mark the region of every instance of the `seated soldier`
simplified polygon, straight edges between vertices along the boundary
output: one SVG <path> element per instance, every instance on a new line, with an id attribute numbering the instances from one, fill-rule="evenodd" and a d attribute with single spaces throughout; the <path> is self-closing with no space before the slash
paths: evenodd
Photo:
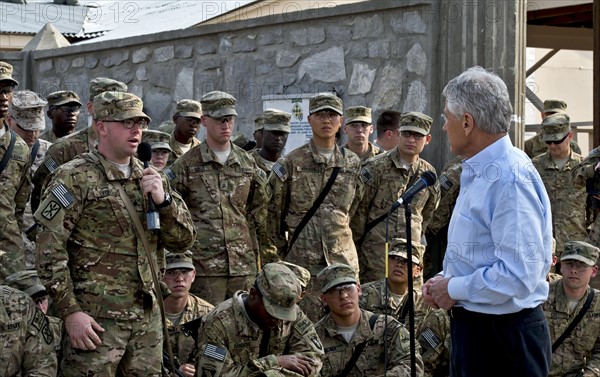
<path id="1" fill-rule="evenodd" d="M 450 319 L 446 310 L 442 309 L 430 310 L 421 323 L 420 327 L 417 331 L 417 339 L 421 347 L 421 355 L 425 368 L 424 377 L 445 377 L 449 376 L 450 338 Z"/>
<path id="2" fill-rule="evenodd" d="M 218 305 L 204 319 L 198 335 L 198 345 L 197 376 L 248 376 L 252 375 L 279 376 L 318 376 L 322 363 L 323 348 L 312 323 L 296 304 L 299 300 L 301 291 L 299 280 L 289 268 L 279 263 L 271 263 L 265 265 L 256 278 L 254 285 L 249 291 L 237 291 L 232 298 Z"/>
<path id="3" fill-rule="evenodd" d="M 352 267 L 342 264 L 333 264 L 323 269 L 317 276 L 322 292 L 321 299 L 329 312 L 315 326 L 325 350 L 321 377 L 348 376 L 381 376 L 385 373 L 389 376 L 411 376 L 409 335 L 404 326 L 392 317 L 373 313 L 359 308 L 358 302 L 361 292 L 356 273 Z M 416 376 L 423 376 L 423 365 L 417 345 L 416 364 Z M 358 352 L 357 358 L 353 357 Z M 351 360 L 356 360 L 353 364 Z"/>

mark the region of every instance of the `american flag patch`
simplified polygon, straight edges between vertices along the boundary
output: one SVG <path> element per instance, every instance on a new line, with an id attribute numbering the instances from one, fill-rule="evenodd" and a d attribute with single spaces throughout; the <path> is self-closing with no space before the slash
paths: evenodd
<path id="1" fill-rule="evenodd" d="M 360 173 L 360 177 L 363 183 L 367 183 L 371 181 L 373 178 L 373 177 L 369 170 L 364 167 L 362 167 Z"/>
<path id="2" fill-rule="evenodd" d="M 446 191 L 450 190 L 454 184 L 448 178 L 445 174 L 442 174 L 439 179 L 440 184 L 442 188 Z"/>
<path id="3" fill-rule="evenodd" d="M 227 354 L 227 350 L 224 348 L 218 347 L 212 344 L 207 344 L 206 346 L 203 354 L 206 356 L 222 362 L 225 358 Z"/>
<path id="4" fill-rule="evenodd" d="M 421 335 L 432 348 L 433 349 L 437 348 L 441 343 L 441 341 L 439 337 L 430 329 L 432 328 L 426 328 L 421 334 Z"/>
<path id="5" fill-rule="evenodd" d="M 74 204 L 75 199 L 73 196 L 66 188 L 63 184 L 60 184 L 60 185 L 56 187 L 51 190 L 52 194 L 58 199 L 61 205 L 65 208 L 69 207 L 73 202 Z"/>
<path id="6" fill-rule="evenodd" d="M 168 179 L 169 181 L 173 181 L 176 177 L 175 173 L 169 168 L 167 168 L 163 170 L 163 172 Z"/>
<path id="7" fill-rule="evenodd" d="M 273 171 L 281 180 L 285 180 L 287 176 L 287 172 L 285 168 L 278 162 L 276 162 L 272 169 L 272 173 Z"/>
<path id="8" fill-rule="evenodd" d="M 49 157 L 44 163 L 44 164 L 50 173 L 54 172 L 58 167 L 58 164 L 54 161 L 52 157 Z"/>

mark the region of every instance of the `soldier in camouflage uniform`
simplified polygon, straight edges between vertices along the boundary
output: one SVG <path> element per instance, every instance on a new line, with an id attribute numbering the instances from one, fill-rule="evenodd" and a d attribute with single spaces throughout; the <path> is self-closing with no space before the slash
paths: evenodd
<path id="1" fill-rule="evenodd" d="M 231 143 L 231 136 L 237 114 L 235 110 L 236 99 L 227 93 L 215 91 L 205 94 L 201 100 L 203 110 L 202 123 L 207 130 L 207 140 L 180 158 L 164 172 L 171 177 L 174 188 L 180 193 L 190 209 L 198 237 L 192 249 L 197 276 L 202 277 L 193 283 L 191 292 L 213 304 L 217 304 L 230 297 L 238 290 L 249 288 L 252 284 L 257 271 L 258 248 L 256 235 L 260 233 L 265 221 L 268 198 L 265 173 L 258 168 L 253 158 L 246 152 Z"/>
<path id="2" fill-rule="evenodd" d="M 450 319 L 446 310 L 442 309 L 430 310 L 423 320 L 420 327 L 417 332 L 417 339 L 421 347 L 421 355 L 425 368 L 424 377 L 445 377 L 449 376 L 450 338 Z"/>
<path id="3" fill-rule="evenodd" d="M 300 285 L 297 278 L 291 270 L 282 264 L 273 263 L 265 265 L 259 273 L 253 286 L 249 292 L 239 290 L 233 297 L 220 304 L 206 316 L 199 333 L 197 372 L 199 376 L 295 376 L 318 376 L 322 363 L 323 348 L 313 324 L 296 304 L 300 297 Z"/>
<path id="4" fill-rule="evenodd" d="M 345 110 L 345 120 L 344 131 L 348 137 L 348 142 L 342 147 L 349 149 L 360 157 L 363 162 L 368 159 L 383 152 L 380 148 L 369 142 L 369 136 L 374 132 L 372 123 L 371 108 L 360 106 L 353 107 L 350 107 Z"/>
<path id="5" fill-rule="evenodd" d="M 262 148 L 263 127 L 262 117 L 262 113 L 254 119 L 255 127 L 253 135 L 256 143 L 256 149 L 258 149 Z"/>
<path id="6" fill-rule="evenodd" d="M 29 182 L 35 171 L 41 163 L 51 143 L 47 141 L 38 138 L 40 132 L 45 128 L 44 113 L 44 108 L 47 102 L 35 93 L 27 90 L 14 92 L 9 111 L 8 122 L 10 126 L 28 145 L 30 149 L 30 167 L 28 175 Z M 25 262 L 27 268 L 35 268 L 35 243 L 26 236 L 26 232 L 34 223 L 30 202 L 28 202 L 23 215 L 23 222 L 21 225 L 22 237 L 25 248 Z"/>
<path id="7" fill-rule="evenodd" d="M 56 354 L 53 349 L 54 338 L 49 326 L 48 318 L 34 304 L 30 297 L 26 293 L 0 284 L 0 377 L 27 376 L 52 377 L 57 376 L 57 363 Z"/>
<path id="8" fill-rule="evenodd" d="M 166 253 L 166 268 L 163 280 L 171 292 L 164 300 L 167 328 L 168 326 L 171 346 L 174 355 L 180 363 L 179 370 L 187 377 L 195 377 L 195 362 L 196 356 L 194 352 L 196 344 L 193 337 L 183 331 L 182 325 L 194 320 L 198 320 L 205 315 L 213 308 L 211 304 L 188 292 L 195 277 L 195 269 L 193 263 L 191 250 L 184 253 Z"/>
<path id="9" fill-rule="evenodd" d="M 202 106 L 199 102 L 189 99 L 183 99 L 177 103 L 175 113 L 172 118 L 175 125 L 174 129 L 170 134 L 169 144 L 171 151 L 167 164 L 167 166 L 172 165 L 174 161 L 188 151 L 201 143 L 196 137 L 199 129 L 202 115 Z"/>
<path id="10" fill-rule="evenodd" d="M 261 133 L 262 147 L 258 149 L 254 149 L 251 153 L 259 167 L 268 175 L 271 171 L 276 161 L 281 157 L 287 141 L 288 136 L 291 131 L 290 121 L 291 119 L 291 114 L 275 109 L 267 109 L 260 117 L 260 129 Z"/>
<path id="11" fill-rule="evenodd" d="M 542 123 L 542 138 L 548 146 L 548 151 L 532 159 L 532 163 L 540 175 L 547 191 L 551 204 L 553 228 L 553 235 L 556 241 L 556 255 L 560 258 L 563 249 L 563 245 L 566 240 L 583 240 L 587 237 L 586 224 L 586 194 L 585 185 L 574 181 L 571 174 L 583 158 L 578 154 L 570 150 L 569 143 L 574 134 L 570 129 L 569 118 L 562 114 L 554 114 L 545 118 Z"/>
<path id="12" fill-rule="evenodd" d="M 41 191 L 47 177 L 59 166 L 70 161 L 80 154 L 94 151 L 98 143 L 98 140 L 95 121 L 92 120 L 91 126 L 85 129 L 76 132 L 60 140 L 58 140 L 48 149 L 45 159 L 36 171 L 33 177 L 33 187 L 31 198 L 31 206 L 33 211 L 36 211 L 40 202 Z M 107 78 L 99 77 L 90 81 L 89 92 L 89 99 L 87 103 L 87 111 L 91 116 L 93 113 L 93 101 L 94 97 L 105 91 L 127 92 L 127 85 L 118 81 Z"/>
<path id="13" fill-rule="evenodd" d="M 273 196 L 269 206 L 269 220 L 268 225 L 270 240 L 269 247 L 276 247 L 281 258 L 308 269 L 313 277 L 324 267 L 333 263 L 346 263 L 358 270 L 358 260 L 350 229 L 349 222 L 362 195 L 362 183 L 359 178 L 360 159 L 356 154 L 335 144 L 335 135 L 343 123 L 342 99 L 330 94 L 318 94 L 310 99 L 308 121 L 313 132 L 313 138 L 308 143 L 296 149 L 281 159 L 274 165 L 269 181 Z M 322 315 L 322 304 L 318 297 L 320 289 L 313 278 L 307 289 L 307 297 L 299 304 L 310 319 L 316 322 Z M 290 244 L 298 226 L 326 185 L 335 168 L 340 170 L 327 196 L 299 234 L 294 244 Z"/>
<path id="14" fill-rule="evenodd" d="M 547 145 L 542 138 L 542 132 L 539 132 L 537 135 L 525 141 L 524 146 L 524 151 L 531 159 L 546 152 L 548 148 Z M 567 104 L 563 101 L 555 99 L 550 99 L 545 101 L 544 102 L 544 110 L 541 112 L 542 120 L 553 114 L 562 114 L 567 115 L 566 108 L 567 110 Z M 576 153 L 581 154 L 581 149 L 575 141 L 571 139 L 569 143 L 570 145 L 570 149 Z"/>
<path id="15" fill-rule="evenodd" d="M 366 341 L 364 349 L 353 367 L 346 376 L 383 376 L 385 372 L 389 376 L 410 376 L 410 357 L 409 334 L 402 324 L 397 321 L 392 317 L 373 313 L 359 308 L 358 300 L 361 294 L 361 290 L 354 269 L 348 265 L 334 264 L 323 269 L 317 276 L 322 292 L 321 298 L 329 310 L 329 314 L 322 318 L 315 326 L 325 350 L 321 377 L 337 377 L 345 369 L 358 345 Z M 416 376 L 423 376 L 423 364 L 417 348 L 416 361 Z M 383 362 L 387 358 L 387 365 Z M 387 332 L 385 330 L 387 320 Z"/>
<path id="16" fill-rule="evenodd" d="M 399 132 L 401 113 L 393 110 L 386 110 L 381 113 L 376 122 L 377 133 L 376 146 L 385 152 L 394 149 L 398 146 L 399 138 Z"/>
<path id="17" fill-rule="evenodd" d="M 588 309 L 583 318 L 553 353 L 551 369 L 548 376 L 552 377 L 565 376 L 600 376 L 600 291 L 594 289 L 589 286 L 590 279 L 597 274 L 598 269 L 596 265 L 600 249 L 590 244 L 579 241 L 567 241 L 561 259 L 561 271 L 563 278 L 550 284 L 548 300 L 542 305 L 548 322 L 552 343 L 558 339 L 581 310 L 587 298 L 593 292 L 594 296 Z"/>
<path id="18" fill-rule="evenodd" d="M 39 309 L 47 316 L 49 323 L 49 328 L 52 333 L 53 342 L 52 347 L 57 356 L 57 359 L 60 363 L 62 352 L 61 354 L 62 344 L 62 332 L 63 322 L 61 319 L 47 315 L 49 300 L 48 294 L 37 274 L 36 270 L 25 270 L 10 275 L 6 280 L 6 284 L 12 288 L 17 289 L 29 295 Z"/>
<path id="19" fill-rule="evenodd" d="M 118 92 L 104 92 L 94 98 L 94 117 L 100 141 L 96 151 L 84 154 L 60 167 L 52 174 L 43 194 L 41 204 L 34 217 L 40 226 L 36 244 L 38 272 L 57 307 L 58 316 L 64 320 L 68 336 L 64 341 L 62 369 L 65 375 L 133 375 L 160 376 L 162 357 L 162 324 L 150 264 L 165 266 L 161 246 L 174 251 L 184 251 L 193 245 L 195 233 L 190 214 L 181 198 L 161 175 L 151 168 L 144 169 L 141 161 L 133 157 L 149 118 L 142 110 L 143 102 L 133 94 Z M 162 226 L 160 232 L 146 231 L 140 235 L 134 226 L 128 206 L 141 221 L 140 226 L 147 230 L 146 217 L 148 195 L 152 196 Z M 146 237 L 149 250 L 145 250 L 141 237 Z"/>
<path id="20" fill-rule="evenodd" d="M 306 269 L 300 266 L 284 261 L 279 261 L 275 263 L 283 264 L 291 270 L 296 276 L 299 280 L 301 288 L 300 300 L 302 300 L 306 294 L 306 290 L 310 281 L 311 277 L 310 272 Z"/>
<path id="21" fill-rule="evenodd" d="M 151 145 L 152 154 L 150 164 L 158 171 L 164 170 L 167 166 L 169 156 L 172 152 L 169 142 L 171 136 L 169 134 L 155 130 L 144 130 L 142 136 L 142 141 Z"/>
<path id="22" fill-rule="evenodd" d="M 384 249 L 386 234 L 385 228 L 386 222 L 385 216 L 394 202 L 427 171 L 435 172 L 435 168 L 418 156 L 431 139 L 430 130 L 433 120 L 428 116 L 418 112 L 409 112 L 402 115 L 400 123 L 400 140 L 397 147 L 391 151 L 374 157 L 366 162 L 361 172 L 362 179 L 365 183 L 365 194 L 351 223 L 354 238 L 359 251 L 360 279 L 363 283 L 379 280 L 384 277 L 385 254 Z M 439 187 L 436 183 L 414 196 L 411 203 L 412 215 L 411 231 L 413 240 L 419 241 L 433 214 L 439 200 Z M 389 216 L 389 239 L 406 237 L 405 211 L 399 208 Z M 377 222 L 380 216 L 385 217 Z"/>
<path id="23" fill-rule="evenodd" d="M 407 241 L 400 238 L 393 240 L 388 256 L 389 275 L 387 280 L 388 290 L 388 301 L 386 306 L 386 278 L 362 285 L 362 294 L 360 298 L 359 304 L 361 308 L 375 313 L 392 315 L 399 322 L 408 326 L 408 284 Z M 423 301 L 421 297 L 421 289 L 413 289 L 414 315 L 415 321 L 414 328 L 418 328 L 421 322 L 428 311 L 428 307 Z M 412 250 L 413 276 L 416 278 L 421 275 L 421 259 L 425 250 L 424 246 L 417 242 L 412 242 Z"/>
<path id="24" fill-rule="evenodd" d="M 69 91 L 57 91 L 47 95 L 48 107 L 47 115 L 52 120 L 52 128 L 40 135 L 40 139 L 48 141 L 52 143 L 61 138 L 73 133 L 77 125 L 82 105 L 79 97 L 75 92 Z"/>
<path id="25" fill-rule="evenodd" d="M 13 131 L 8 127 L 7 117 L 14 88 L 19 83 L 12 78 L 13 67 L 9 64 L 0 61 L 0 160 L 7 156 L 6 165 L 0 173 L 0 223 L 2 227 L 0 234 L 0 284 L 10 274 L 25 269 L 25 257 L 23 241 L 20 229 L 23 223 L 23 216 L 30 193 L 30 187 L 28 179 L 29 167 L 29 149 L 26 143 Z M 13 143 L 12 152 L 8 157 L 7 152 L 10 148 Z"/>

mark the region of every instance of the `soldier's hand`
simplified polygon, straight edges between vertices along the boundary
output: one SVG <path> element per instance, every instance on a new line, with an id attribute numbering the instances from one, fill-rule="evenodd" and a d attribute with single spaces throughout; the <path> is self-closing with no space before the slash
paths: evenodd
<path id="1" fill-rule="evenodd" d="M 144 194 L 151 193 L 153 200 L 155 204 L 159 204 L 164 201 L 165 197 L 161 176 L 157 171 L 150 167 L 143 170 L 144 177 L 143 175 L 142 180 L 142 186 Z"/>
<path id="2" fill-rule="evenodd" d="M 65 327 L 71 341 L 73 348 L 84 350 L 94 350 L 102 343 L 97 333 L 106 331 L 89 315 L 83 312 L 75 312 L 68 315 L 65 319 Z"/>
<path id="3" fill-rule="evenodd" d="M 289 370 L 300 374 L 304 376 L 309 376 L 313 372 L 315 365 L 314 361 L 310 358 L 306 356 L 302 355 L 284 355 L 280 356 L 277 356 L 278 364 L 282 367 Z"/>
<path id="4" fill-rule="evenodd" d="M 183 373 L 186 377 L 194 377 L 195 375 L 195 366 L 191 364 L 182 364 L 179 369 L 179 371 Z"/>

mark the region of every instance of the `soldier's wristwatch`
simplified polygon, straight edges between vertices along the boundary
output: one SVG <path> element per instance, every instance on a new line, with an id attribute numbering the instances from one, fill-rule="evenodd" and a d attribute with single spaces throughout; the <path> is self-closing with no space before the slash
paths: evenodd
<path id="1" fill-rule="evenodd" d="M 167 207 L 172 204 L 172 198 L 170 194 L 166 192 L 165 193 L 164 200 L 162 203 L 158 204 L 155 205 L 156 208 L 159 209 Z"/>

